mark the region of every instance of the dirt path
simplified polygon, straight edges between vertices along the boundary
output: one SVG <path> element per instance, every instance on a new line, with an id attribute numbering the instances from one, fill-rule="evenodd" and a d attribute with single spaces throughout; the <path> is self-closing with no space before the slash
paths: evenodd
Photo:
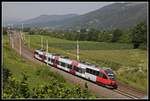
<path id="1" fill-rule="evenodd" d="M 137 98 L 134 96 L 128 95 L 128 96 L 124 94 L 120 93 L 114 91 L 100 86 L 89 81 L 85 80 L 73 75 L 67 73 L 63 71 L 56 68 L 50 66 L 51 71 L 57 72 L 62 75 L 63 75 L 63 76 L 67 81 L 72 82 L 72 84 L 79 84 L 83 87 L 84 87 L 86 82 L 88 86 L 88 89 L 92 92 L 98 97 L 112 98 L 116 98 L 120 99 L 121 98 L 126 99 Z M 23 43 L 22 41 L 21 44 L 22 42 L 21 46 L 22 46 L 21 48 L 22 52 L 21 50 L 21 55 L 25 58 L 31 61 L 36 62 L 41 64 L 41 62 L 33 58 L 33 50 L 27 48 Z M 20 36 L 19 32 L 15 32 L 15 30 L 11 36 L 13 38 L 14 42 L 14 50 L 19 53 L 20 53 L 20 41 L 19 41 L 21 36 Z M 144 94 L 140 93 L 141 94 L 136 93 L 134 90 L 129 90 L 126 86 L 122 85 L 119 85 L 119 89 L 123 89 L 123 90 L 131 92 L 132 91 L 133 94 L 137 94 L 135 95 L 139 97 L 139 98 L 143 98 Z"/>

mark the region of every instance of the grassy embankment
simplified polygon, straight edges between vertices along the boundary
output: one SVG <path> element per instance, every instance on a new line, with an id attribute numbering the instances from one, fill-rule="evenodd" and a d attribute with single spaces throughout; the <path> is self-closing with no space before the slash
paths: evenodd
<path id="1" fill-rule="evenodd" d="M 79 41 L 80 49 L 80 60 L 82 60 L 96 64 L 100 66 L 104 66 L 111 67 L 115 72 L 117 76 L 117 79 L 130 85 L 142 90 L 146 92 L 147 90 L 147 51 L 138 49 L 132 49 L 132 44 L 114 43 L 97 42 L 83 41 Z M 48 40 L 49 48 L 49 52 L 56 53 L 58 53 L 62 55 L 68 56 L 73 59 L 76 59 L 76 41 L 72 41 L 55 38 L 54 38 L 47 36 L 43 36 L 44 46 L 45 49 L 46 47 L 46 40 Z M 30 35 L 30 47 L 34 49 L 42 47 L 41 46 L 41 36 L 39 35 Z M 26 42 L 28 45 L 28 42 L 29 36 L 26 36 Z"/>
<path id="2" fill-rule="evenodd" d="M 95 96 L 91 94 L 84 91 L 84 89 L 80 88 L 80 86 L 78 85 L 73 85 L 70 83 L 64 80 L 63 76 L 57 73 L 51 71 L 50 68 L 45 65 L 40 65 L 27 60 L 22 57 L 13 50 L 11 48 L 9 44 L 8 36 L 4 35 L 3 38 L 3 67 L 9 69 L 13 75 L 17 80 L 21 80 L 23 78 L 23 74 L 22 76 L 23 72 L 28 78 L 27 83 L 28 81 L 29 87 L 30 89 L 34 88 L 38 87 L 37 88 L 42 86 L 46 84 L 50 84 L 54 82 L 54 80 L 57 80 L 58 83 L 62 83 L 64 86 L 59 88 L 59 85 L 58 88 L 52 88 L 51 91 L 53 92 L 57 91 L 57 89 L 59 90 L 61 91 L 56 93 L 59 94 L 60 92 L 60 95 L 54 95 L 54 97 L 59 97 L 63 96 L 69 98 L 76 98 L 80 97 L 89 98 L 95 98 Z M 66 91 L 64 90 L 68 90 L 70 92 L 68 95 L 64 95 L 67 93 L 65 93 Z M 79 93 L 77 89 L 80 89 L 81 92 Z M 53 86 L 55 87 L 55 85 Z M 61 90 L 62 88 L 62 92 Z M 53 91 L 54 89 L 55 91 Z"/>

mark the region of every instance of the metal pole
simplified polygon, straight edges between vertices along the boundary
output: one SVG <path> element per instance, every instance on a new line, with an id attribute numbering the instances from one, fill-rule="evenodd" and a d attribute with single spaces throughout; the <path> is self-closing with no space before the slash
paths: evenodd
<path id="1" fill-rule="evenodd" d="M 12 41 L 11 34 L 9 32 L 10 41 L 11 49 L 12 47 Z"/>
<path id="2" fill-rule="evenodd" d="M 22 35 L 24 42 L 25 40 L 25 34 L 22 33 Z M 22 31 L 23 33 L 23 22 L 22 24 Z"/>
<path id="3" fill-rule="evenodd" d="M 25 33 L 23 34 L 24 36 L 24 42 L 26 38 L 25 36 Z"/>
<path id="4" fill-rule="evenodd" d="M 41 49 L 43 49 L 43 37 L 41 35 Z"/>
<path id="5" fill-rule="evenodd" d="M 20 38 L 23 39 L 22 37 L 21 28 L 20 31 Z"/>
<path id="6" fill-rule="evenodd" d="M 30 49 L 30 36 L 29 34 L 29 39 L 28 46 Z"/>
<path id="7" fill-rule="evenodd" d="M 47 41 L 47 66 L 48 64 L 48 39 Z"/>
<path id="8" fill-rule="evenodd" d="M 10 32 L 10 28 L 8 23 L 8 27 L 7 30 L 8 28 L 7 33 L 8 37 L 9 35 L 9 41 L 11 46 L 11 41 Z"/>
<path id="9" fill-rule="evenodd" d="M 13 28 L 13 24 L 11 24 L 12 26 L 12 30 Z"/>
<path id="10" fill-rule="evenodd" d="M 22 25 L 22 33 L 23 31 L 23 23 Z"/>
<path id="11" fill-rule="evenodd" d="M 21 54 L 21 37 L 19 38 L 20 44 L 20 56 Z M 21 33 L 20 32 L 20 34 L 21 34 Z"/>
<path id="12" fill-rule="evenodd" d="M 77 42 L 77 59 L 79 62 L 79 50 L 78 39 Z"/>
<path id="13" fill-rule="evenodd" d="M 11 37 L 12 44 L 12 48 L 14 48 L 13 38 Z"/>
<path id="14" fill-rule="evenodd" d="M 9 31 L 7 32 L 9 32 L 8 36 L 9 34 L 9 40 L 11 46 L 11 35 Z"/>

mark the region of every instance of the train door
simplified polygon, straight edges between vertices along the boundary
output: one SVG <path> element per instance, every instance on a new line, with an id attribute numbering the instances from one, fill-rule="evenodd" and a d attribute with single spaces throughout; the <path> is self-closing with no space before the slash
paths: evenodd
<path id="1" fill-rule="evenodd" d="M 46 59 L 46 54 L 47 53 L 43 52 L 42 59 L 42 61 L 46 63 L 45 61 Z"/>
<path id="2" fill-rule="evenodd" d="M 53 65 L 55 66 L 53 67 L 57 67 L 57 66 L 59 62 L 58 59 L 59 61 L 59 56 L 55 56 Z"/>
<path id="3" fill-rule="evenodd" d="M 83 77 L 85 77 L 86 68 L 85 65 L 79 63 L 76 69 L 77 73 L 76 71 L 76 75 Z"/>
<path id="4" fill-rule="evenodd" d="M 109 84 L 109 80 L 110 81 L 106 75 L 102 72 L 99 72 L 99 74 L 97 78 L 97 81 L 100 83 L 105 84 Z"/>
<path id="5" fill-rule="evenodd" d="M 76 72 L 75 69 L 78 65 L 78 62 L 74 61 L 73 60 L 71 64 L 72 66 L 71 70 L 70 68 L 70 73 L 74 75 L 75 75 Z"/>
<path id="6" fill-rule="evenodd" d="M 104 84 L 108 84 L 109 80 L 105 74 L 103 74 L 102 80 Z"/>

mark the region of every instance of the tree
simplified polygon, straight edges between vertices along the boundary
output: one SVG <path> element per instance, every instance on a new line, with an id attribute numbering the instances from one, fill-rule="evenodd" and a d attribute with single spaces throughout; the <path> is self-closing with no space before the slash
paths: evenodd
<path id="1" fill-rule="evenodd" d="M 24 27 L 26 28 L 23 28 L 23 29 L 24 32 L 28 32 L 32 29 L 28 27 Z"/>
<path id="2" fill-rule="evenodd" d="M 124 31 L 122 35 L 119 39 L 118 42 L 123 43 L 131 43 L 130 31 Z"/>
<path id="3" fill-rule="evenodd" d="M 118 29 L 115 29 L 112 34 L 112 42 L 117 42 L 121 36 L 122 35 L 122 31 Z"/>
<path id="4" fill-rule="evenodd" d="M 138 24 L 131 30 L 131 38 L 133 45 L 134 48 L 139 48 L 140 44 L 145 44 L 143 45 L 147 46 L 147 25 L 143 22 L 142 22 Z"/>
<path id="5" fill-rule="evenodd" d="M 110 32 L 108 31 L 102 31 L 104 32 L 100 32 L 98 35 L 98 40 L 96 41 L 103 42 L 110 42 L 112 37 Z"/>
<path id="6" fill-rule="evenodd" d="M 7 33 L 7 28 L 5 27 L 3 27 L 3 35 L 6 35 Z"/>
<path id="7" fill-rule="evenodd" d="M 99 32 L 98 31 L 94 29 L 90 29 L 90 31 L 88 33 L 88 41 L 97 41 L 98 39 L 98 34 Z"/>

